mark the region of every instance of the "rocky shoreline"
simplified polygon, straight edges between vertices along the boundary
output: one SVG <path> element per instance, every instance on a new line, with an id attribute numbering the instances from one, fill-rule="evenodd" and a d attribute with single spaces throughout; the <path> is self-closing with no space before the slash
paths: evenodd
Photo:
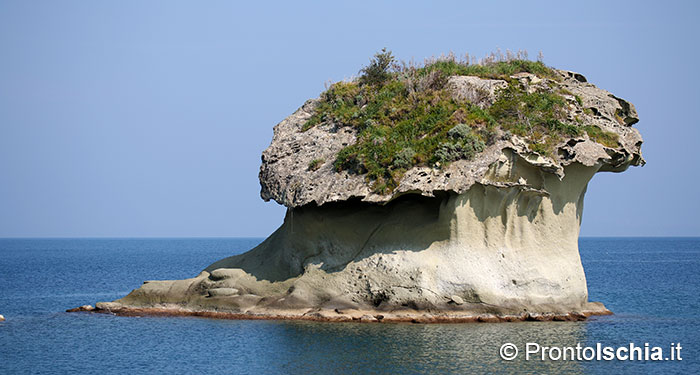
<path id="1" fill-rule="evenodd" d="M 328 310 L 272 312 L 266 313 L 238 313 L 222 311 L 199 311 L 186 309 L 178 306 L 148 307 L 141 308 L 124 306 L 114 303 L 99 303 L 95 306 L 86 305 L 67 310 L 65 312 L 83 312 L 105 314 L 130 317 L 193 317 L 230 320 L 292 320 L 322 322 L 392 323 L 416 323 L 425 324 L 448 323 L 491 323 L 536 321 L 540 322 L 553 321 L 583 321 L 592 316 L 612 315 L 612 312 L 599 303 L 591 302 L 586 310 L 566 313 L 532 313 L 524 312 L 520 314 L 472 314 L 461 312 L 422 312 L 413 310 L 379 311 L 375 310 L 339 309 Z"/>

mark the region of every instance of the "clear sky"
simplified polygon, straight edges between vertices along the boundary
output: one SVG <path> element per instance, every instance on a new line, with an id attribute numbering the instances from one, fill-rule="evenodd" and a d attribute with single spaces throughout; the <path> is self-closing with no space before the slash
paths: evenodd
<path id="1" fill-rule="evenodd" d="M 269 145 L 273 126 L 324 89 L 324 82 L 352 76 L 383 46 L 402 59 L 421 59 L 451 51 L 481 56 L 496 49 L 527 49 L 534 58 L 541 49 L 548 65 L 582 72 L 592 83 L 634 103 L 642 119 L 636 126 L 644 136 L 643 152 L 649 164 L 620 174 L 596 174 L 586 196 L 582 235 L 627 236 L 700 235 L 698 180 L 700 123 L 693 111 L 700 106 L 699 9 L 696 2 L 660 1 L 401 2 L 369 1 L 335 2 L 135 1 L 0 1 L 0 237 L 203 236 L 267 236 L 282 222 L 284 207 L 259 199 L 258 171 L 261 151 Z"/>

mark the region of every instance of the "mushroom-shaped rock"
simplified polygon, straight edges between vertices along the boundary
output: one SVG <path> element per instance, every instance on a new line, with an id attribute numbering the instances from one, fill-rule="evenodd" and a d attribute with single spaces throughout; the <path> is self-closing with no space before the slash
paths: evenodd
<path id="1" fill-rule="evenodd" d="M 634 105 L 588 82 L 583 75 L 526 61 L 504 61 L 477 67 L 448 62 L 335 84 L 318 98 L 309 100 L 275 127 L 271 145 L 263 152 L 260 173 L 261 195 L 264 200 L 274 200 L 288 208 L 283 225 L 253 250 L 215 262 L 192 279 L 148 282 L 114 304 L 97 304 L 97 310 L 120 311 L 130 308 L 168 308 L 190 311 L 226 311 L 239 316 L 312 319 L 349 319 L 363 321 L 492 321 L 574 319 L 608 312 L 602 304 L 589 302 L 585 277 L 578 251 L 578 237 L 586 188 L 592 177 L 600 171 L 621 172 L 631 166 L 643 165 L 640 133 L 631 126 L 639 120 Z"/>

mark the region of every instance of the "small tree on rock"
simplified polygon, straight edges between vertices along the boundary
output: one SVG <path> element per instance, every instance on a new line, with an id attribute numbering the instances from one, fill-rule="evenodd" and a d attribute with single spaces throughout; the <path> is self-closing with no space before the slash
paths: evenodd
<path id="1" fill-rule="evenodd" d="M 376 53 L 369 65 L 360 70 L 360 74 L 359 81 L 361 85 L 380 85 L 387 81 L 391 76 L 390 70 L 395 61 L 395 59 L 391 52 L 383 48 L 380 52 Z"/>

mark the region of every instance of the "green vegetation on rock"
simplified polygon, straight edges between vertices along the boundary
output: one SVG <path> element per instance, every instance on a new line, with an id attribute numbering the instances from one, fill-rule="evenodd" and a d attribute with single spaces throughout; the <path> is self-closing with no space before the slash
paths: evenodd
<path id="1" fill-rule="evenodd" d="M 450 58 L 433 61 L 419 67 L 398 64 L 390 52 L 383 50 L 374 56 L 369 65 L 361 70 L 359 79 L 349 82 L 337 82 L 324 92 L 314 114 L 303 126 L 303 132 L 319 124 L 329 122 L 341 126 L 349 126 L 357 129 L 357 142 L 339 151 L 333 165 L 337 171 L 345 170 L 365 175 L 377 193 L 388 193 L 394 189 L 406 171 L 415 166 L 443 167 L 453 161 L 473 158 L 499 137 L 507 137 L 514 133 L 528 140 L 531 151 L 551 156 L 562 137 L 579 136 L 584 129 L 594 141 L 606 144 L 617 142 L 616 138 L 596 127 L 583 127 L 576 123 L 567 122 L 565 93 L 554 84 L 546 85 L 545 90 L 528 90 L 512 75 L 525 72 L 553 82 L 561 79 L 556 72 L 542 63 L 519 59 L 472 64 Z M 508 86 L 499 90 L 493 104 L 484 108 L 465 100 L 457 99 L 447 85 L 448 77 L 462 75 L 505 80 Z M 317 168 L 313 160 L 309 170 Z"/>
<path id="2" fill-rule="evenodd" d="M 590 139 L 603 145 L 609 147 L 617 147 L 619 138 L 618 134 L 602 130 L 602 129 L 597 126 L 591 125 L 582 126 L 588 135 Z"/>
<path id="3" fill-rule="evenodd" d="M 434 71 L 437 71 L 447 76 L 459 75 L 464 76 L 475 76 L 483 78 L 496 79 L 508 79 L 513 74 L 525 72 L 534 74 L 542 78 L 547 78 L 559 80 L 560 78 L 553 70 L 542 63 L 519 59 L 504 61 L 487 62 L 482 64 L 469 64 L 451 59 L 434 61 L 417 70 L 418 75 L 424 75 Z"/>

